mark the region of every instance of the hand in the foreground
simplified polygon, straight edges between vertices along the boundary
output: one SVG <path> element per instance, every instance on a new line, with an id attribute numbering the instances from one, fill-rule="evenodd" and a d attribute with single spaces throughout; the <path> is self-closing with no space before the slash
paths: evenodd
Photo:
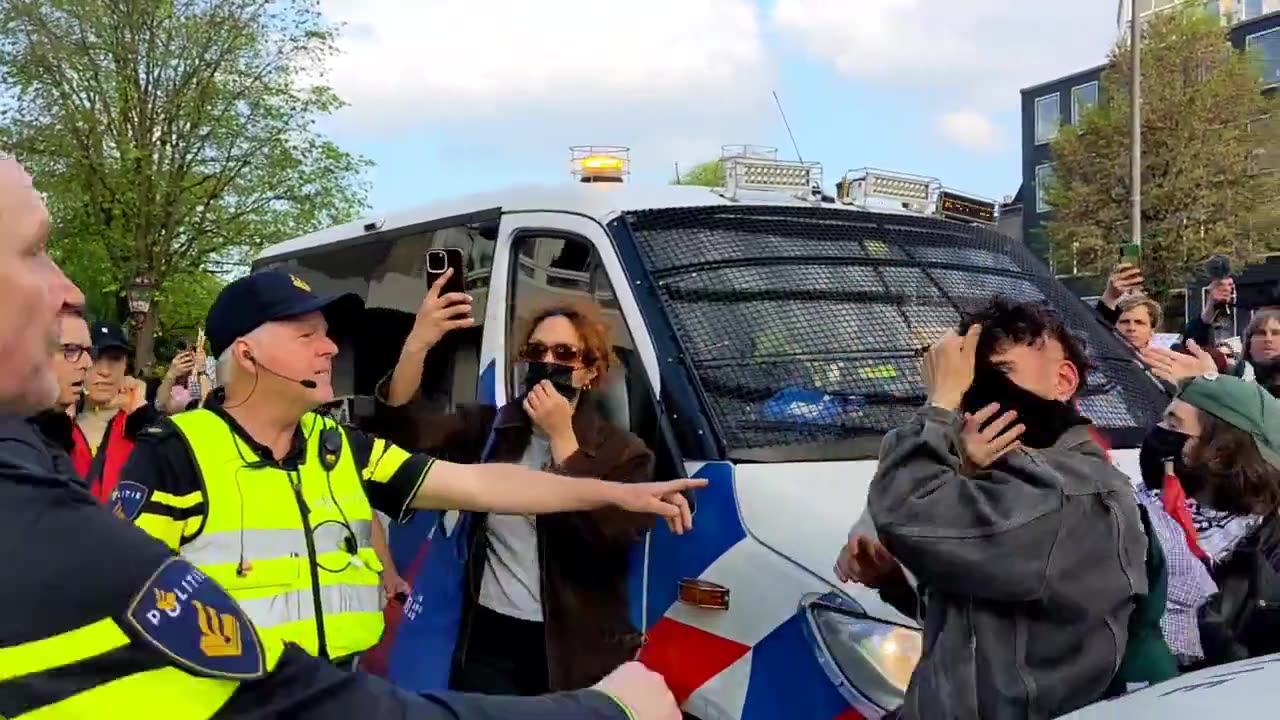
<path id="1" fill-rule="evenodd" d="M 625 510 L 638 513 L 648 513 L 664 517 L 672 531 L 679 535 L 692 529 L 692 516 L 686 499 L 680 494 L 684 491 L 704 487 L 709 483 L 706 479 L 680 479 L 664 482 L 638 483 L 616 483 L 614 490 L 618 494 L 613 504 Z"/>
<path id="2" fill-rule="evenodd" d="M 1000 409 L 998 404 L 992 403 L 974 414 L 966 416 L 960 436 L 965 471 L 985 469 L 997 460 L 1020 446 L 1019 439 L 1026 428 L 1022 423 L 1014 425 L 1017 415 L 1016 411 L 1009 411 L 992 420 Z"/>
<path id="3" fill-rule="evenodd" d="M 950 410 L 957 410 L 965 393 L 973 383 L 975 368 L 976 351 L 982 327 L 976 323 L 969 327 L 965 335 L 961 336 L 955 331 L 949 331 L 943 339 L 930 348 L 924 359 L 922 373 L 931 403 Z"/>
<path id="4" fill-rule="evenodd" d="M 673 696 L 662 676 L 650 670 L 638 662 L 628 662 L 618 668 L 594 686 L 594 689 L 604 692 L 626 706 L 633 720 L 680 720 L 682 716 Z"/>
<path id="5" fill-rule="evenodd" d="M 1188 340 L 1186 347 L 1191 354 L 1186 354 L 1155 346 L 1150 346 L 1142 352 L 1143 361 L 1151 367 L 1151 373 L 1158 378 L 1175 385 L 1187 379 L 1217 372 L 1217 366 L 1212 357 L 1192 340 Z"/>
<path id="6" fill-rule="evenodd" d="M 878 542 L 855 531 L 850 533 L 847 544 L 840 550 L 835 567 L 835 575 L 843 582 L 856 582 L 875 589 L 882 587 L 887 579 L 901 571 L 901 567 L 885 547 Z"/>

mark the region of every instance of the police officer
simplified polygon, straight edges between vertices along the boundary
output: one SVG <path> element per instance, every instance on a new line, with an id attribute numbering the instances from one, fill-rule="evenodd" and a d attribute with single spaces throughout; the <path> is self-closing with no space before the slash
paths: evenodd
<path id="1" fill-rule="evenodd" d="M 0 584 L 0 717 L 36 720 L 48 718 L 157 718 L 202 720 L 215 717 L 408 718 L 427 720 L 621 720 L 629 716 L 645 720 L 667 720 L 680 717 L 661 679 L 633 663 L 622 667 L 595 689 L 537 699 L 487 698 L 445 694 L 414 698 L 366 675 L 342 672 L 295 646 L 281 647 L 263 643 L 239 606 L 216 582 L 151 538 L 105 511 L 68 471 L 58 472 L 48 448 L 22 418 L 53 405 L 58 389 L 46 356 L 57 344 L 57 316 L 61 306 L 82 304 L 83 299 L 45 252 L 49 217 L 28 176 L 14 160 L 0 159 L 0 321 L 0 548 L 5 578 Z"/>
<path id="2" fill-rule="evenodd" d="M 528 514 L 581 510 L 613 505 L 634 511 L 687 517 L 679 491 L 693 482 L 619 484 L 530 470 L 518 465 L 459 465 L 412 453 L 313 412 L 334 397 L 329 377 L 338 348 L 329 335 L 329 324 L 342 325 L 359 318 L 359 296 L 319 297 L 302 279 L 281 271 L 266 271 L 238 279 L 223 288 L 209 312 L 205 330 L 224 382 L 224 394 L 201 409 L 170 417 L 144 434 L 122 477 L 116 511 L 176 550 L 233 595 L 269 643 L 290 642 L 341 665 L 375 645 L 382 636 L 380 565 L 371 540 L 375 509 L 403 522 L 416 509 L 456 509 Z"/>

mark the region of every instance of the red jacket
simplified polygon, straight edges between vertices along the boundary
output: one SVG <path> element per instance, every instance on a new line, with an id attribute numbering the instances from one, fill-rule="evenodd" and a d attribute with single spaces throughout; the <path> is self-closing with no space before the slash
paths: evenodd
<path id="1" fill-rule="evenodd" d="M 130 415 L 121 410 L 110 421 L 95 456 L 78 424 L 73 424 L 72 433 L 73 446 L 70 454 L 77 474 L 85 480 L 91 493 L 103 504 L 107 503 L 119 482 L 122 471 L 134 447 L 134 440 L 138 429 L 154 421 L 154 416 L 144 408 Z"/>

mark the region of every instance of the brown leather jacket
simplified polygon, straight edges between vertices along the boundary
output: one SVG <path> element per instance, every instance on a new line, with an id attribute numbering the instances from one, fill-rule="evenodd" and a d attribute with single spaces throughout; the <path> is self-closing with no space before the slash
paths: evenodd
<path id="1" fill-rule="evenodd" d="M 609 507 L 601 510 L 542 515 L 537 523 L 549 679 L 552 692 L 589 687 L 637 653 L 643 636 L 630 624 L 627 585 L 630 548 L 654 522 L 654 517 Z M 432 415 L 418 403 L 395 409 L 380 403 L 375 432 L 396 444 L 454 462 L 519 462 L 532 434 L 529 420 L 518 403 L 497 408 L 480 405 L 462 406 L 452 415 Z M 551 472 L 623 482 L 645 482 L 652 479 L 653 455 L 639 438 L 608 423 L 586 397 L 575 414 L 573 424 L 581 449 Z M 478 597 L 488 552 L 485 515 L 473 521 L 466 580 L 468 589 L 454 663 L 455 671 L 465 658 L 472 613 Z M 487 457 L 481 457 L 493 427 L 493 443 Z"/>

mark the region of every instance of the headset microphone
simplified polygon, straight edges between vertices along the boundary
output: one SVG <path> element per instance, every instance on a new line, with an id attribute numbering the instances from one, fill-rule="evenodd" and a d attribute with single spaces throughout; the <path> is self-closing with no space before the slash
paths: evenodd
<path id="1" fill-rule="evenodd" d="M 318 386 L 315 381 L 308 379 L 298 379 L 289 377 L 281 374 L 273 370 L 261 363 L 251 354 L 246 352 L 244 356 L 258 368 L 274 376 L 287 381 L 296 383 L 306 389 L 316 389 Z"/>

